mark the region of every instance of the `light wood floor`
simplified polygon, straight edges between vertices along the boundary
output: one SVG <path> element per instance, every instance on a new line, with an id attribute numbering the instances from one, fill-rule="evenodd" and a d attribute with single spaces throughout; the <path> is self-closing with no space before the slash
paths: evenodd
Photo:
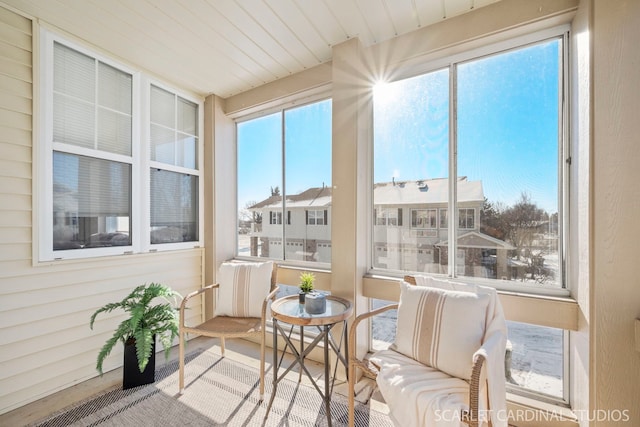
<path id="1" fill-rule="evenodd" d="M 23 426 L 37 422 L 66 407 L 111 388 L 115 387 L 122 383 L 122 369 L 117 369 L 106 373 L 101 377 L 96 377 L 4 414 L 0 415 L 0 426 Z M 239 339 L 227 339 L 226 344 L 226 357 L 259 369 L 259 345 L 250 341 Z M 387 414 L 388 410 L 378 392 L 371 396 L 374 383 L 371 379 L 363 378 L 357 385 L 357 400 L 366 401 L 371 397 L 371 408 Z M 205 337 L 198 337 L 188 342 L 187 352 L 198 350 L 209 351 L 219 355 L 220 351 L 219 340 Z M 309 361 L 304 363 L 316 379 L 324 374 L 324 367 L 319 363 Z M 337 380 L 334 392 L 346 395 L 347 390 L 346 382 Z M 161 351 L 156 358 L 156 367 L 160 367 L 166 364 L 164 355 Z M 177 360 L 178 350 L 176 346 L 172 349 L 169 361 Z M 270 369 L 271 361 L 271 351 L 268 347 L 266 357 L 267 369 Z M 298 380 L 298 371 L 287 374 Z M 302 382 L 309 384 L 310 380 L 303 375 Z"/>

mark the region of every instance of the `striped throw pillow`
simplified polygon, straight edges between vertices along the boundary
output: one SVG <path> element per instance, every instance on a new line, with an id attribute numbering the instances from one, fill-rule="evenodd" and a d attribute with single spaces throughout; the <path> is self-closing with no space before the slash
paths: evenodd
<path id="1" fill-rule="evenodd" d="M 481 346 L 484 336 L 489 295 L 469 292 L 455 291 L 412 285 L 402 282 L 400 300 L 397 316 L 397 326 L 396 339 L 390 348 L 429 366 L 435 368 L 452 376 L 468 380 L 471 376 L 473 355 Z"/>
<path id="2" fill-rule="evenodd" d="M 221 265 L 218 275 L 218 281 L 219 285 L 215 310 L 215 316 L 250 317 L 261 317 L 262 303 L 270 291 L 271 285 L 271 278 L 273 266 L 273 262 L 255 263 L 246 263 L 226 262 Z"/>

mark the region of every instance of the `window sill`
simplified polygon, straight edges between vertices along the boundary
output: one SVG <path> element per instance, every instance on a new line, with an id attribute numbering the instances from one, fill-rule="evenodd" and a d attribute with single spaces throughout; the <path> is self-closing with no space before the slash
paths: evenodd
<path id="1" fill-rule="evenodd" d="M 526 294 L 520 292 L 503 291 L 498 290 L 500 298 L 507 320 L 528 323 L 536 325 L 574 331 L 578 330 L 579 306 L 573 298 L 544 295 Z M 363 293 L 365 297 L 398 302 L 400 290 L 399 284 L 401 279 L 392 277 L 384 277 L 377 275 L 368 275 L 364 277 Z"/>
<path id="2" fill-rule="evenodd" d="M 531 427 L 535 426 L 546 427 L 577 427 L 579 424 L 575 413 L 569 408 L 553 404 L 511 393 L 507 393 L 507 409 L 509 416 L 509 424 L 518 427 Z"/>

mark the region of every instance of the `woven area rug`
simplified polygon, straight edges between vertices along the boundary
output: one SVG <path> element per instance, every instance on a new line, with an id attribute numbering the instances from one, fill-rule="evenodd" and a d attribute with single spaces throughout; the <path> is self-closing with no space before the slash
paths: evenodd
<path id="1" fill-rule="evenodd" d="M 172 362 L 157 370 L 155 383 L 128 390 L 114 389 L 70 407 L 34 425 L 41 426 L 261 426 L 321 426 L 328 425 L 321 396 L 315 388 L 285 379 L 278 384 L 276 396 L 267 419 L 265 415 L 272 388 L 272 376 L 267 371 L 265 397 L 263 402 L 259 403 L 259 375 L 258 370 L 235 361 L 207 352 L 188 355 L 185 373 L 185 391 L 183 395 L 178 395 L 178 362 Z M 386 415 L 375 411 L 362 404 L 356 404 L 356 426 L 392 426 Z M 331 405 L 333 426 L 347 426 L 347 398 L 334 392 Z"/>

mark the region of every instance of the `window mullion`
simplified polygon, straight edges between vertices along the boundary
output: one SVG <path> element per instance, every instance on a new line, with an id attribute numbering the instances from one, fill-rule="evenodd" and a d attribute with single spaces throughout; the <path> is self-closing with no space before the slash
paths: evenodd
<path id="1" fill-rule="evenodd" d="M 281 147 L 282 169 L 282 188 L 281 197 L 282 201 L 281 212 L 281 216 L 286 210 L 286 196 L 287 192 L 286 185 L 286 141 L 285 120 L 286 120 L 284 112 L 281 112 Z M 286 225 L 282 220 L 282 259 L 286 261 Z"/>
<path id="2" fill-rule="evenodd" d="M 458 222 L 457 203 L 457 109 L 457 67 L 455 63 L 452 63 L 449 68 L 449 160 L 448 213 L 449 217 L 448 232 L 448 276 L 455 277 L 455 264 L 457 248 L 457 226 Z"/>

